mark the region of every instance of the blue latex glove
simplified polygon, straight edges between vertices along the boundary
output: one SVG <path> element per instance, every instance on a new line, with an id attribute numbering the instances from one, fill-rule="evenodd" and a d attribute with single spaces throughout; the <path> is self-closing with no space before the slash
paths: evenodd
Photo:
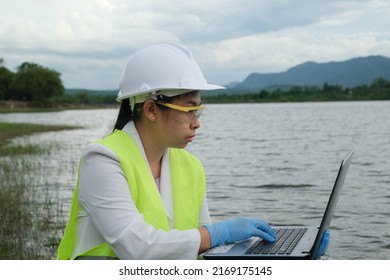
<path id="1" fill-rule="evenodd" d="M 271 227 L 264 221 L 250 218 L 236 218 L 236 219 L 205 226 L 208 231 L 210 235 L 211 243 L 211 247 L 219 246 L 224 243 L 232 243 L 250 238 L 250 237 L 255 236 L 259 237 L 269 242 L 275 242 L 275 234 Z"/>
<path id="2" fill-rule="evenodd" d="M 315 259 L 319 259 L 321 256 L 325 254 L 329 246 L 330 240 L 330 230 L 325 230 L 325 231 L 322 238 L 320 245 L 315 256 Z"/>

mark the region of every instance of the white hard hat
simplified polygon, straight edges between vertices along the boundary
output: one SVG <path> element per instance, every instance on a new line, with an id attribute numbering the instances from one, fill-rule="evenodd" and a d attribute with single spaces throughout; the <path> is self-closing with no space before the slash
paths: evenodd
<path id="1" fill-rule="evenodd" d="M 151 97 L 158 92 L 163 95 L 172 96 L 195 90 L 207 90 L 224 89 L 224 87 L 207 83 L 197 63 L 194 59 L 190 50 L 180 45 L 172 43 L 155 43 L 144 48 L 132 55 L 123 70 L 120 82 L 120 86 L 117 101 L 129 98 L 133 108 L 134 103 L 140 103 Z"/>

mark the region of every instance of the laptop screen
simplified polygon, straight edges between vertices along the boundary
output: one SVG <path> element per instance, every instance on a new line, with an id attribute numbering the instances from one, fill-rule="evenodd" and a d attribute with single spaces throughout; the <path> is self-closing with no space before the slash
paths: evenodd
<path id="1" fill-rule="evenodd" d="M 347 155 L 341 163 L 340 168 L 335 181 L 333 189 L 326 208 L 325 213 L 322 220 L 315 242 L 311 251 L 311 257 L 314 258 L 317 251 L 320 245 L 323 234 L 330 224 L 331 219 L 334 211 L 343 185 L 351 162 L 353 153 L 355 152 L 351 149 Z"/>

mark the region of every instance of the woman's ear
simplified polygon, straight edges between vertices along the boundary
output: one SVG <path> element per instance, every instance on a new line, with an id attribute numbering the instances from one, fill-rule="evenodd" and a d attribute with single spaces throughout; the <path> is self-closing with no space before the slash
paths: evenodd
<path id="1" fill-rule="evenodd" d="M 143 110 L 147 119 L 148 119 L 151 121 L 155 121 L 157 116 L 156 113 L 156 104 L 153 100 L 149 99 L 145 101 L 143 106 Z"/>

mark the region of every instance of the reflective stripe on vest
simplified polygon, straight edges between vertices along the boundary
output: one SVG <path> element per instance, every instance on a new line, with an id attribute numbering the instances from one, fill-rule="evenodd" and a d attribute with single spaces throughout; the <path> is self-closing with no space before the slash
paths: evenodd
<path id="1" fill-rule="evenodd" d="M 127 133 L 120 130 L 117 130 L 98 142 L 102 144 L 115 152 L 119 159 L 122 168 L 126 177 L 133 200 L 139 212 L 143 214 L 146 222 L 152 225 L 156 228 L 168 231 L 169 229 L 168 219 L 159 193 L 153 178 L 150 173 L 148 165 L 134 141 Z M 174 214 L 174 228 L 182 230 L 197 228 L 199 215 L 205 192 L 205 176 L 202 165 L 198 159 L 183 149 L 176 149 L 170 148 L 170 167 L 173 192 Z M 58 250 L 57 259 L 71 259 L 76 243 L 76 233 L 77 217 L 79 205 L 78 200 L 78 191 L 79 179 L 78 179 L 73 197 L 70 217 L 62 240 Z M 117 257 L 107 242 L 76 256 L 96 256 Z"/>

